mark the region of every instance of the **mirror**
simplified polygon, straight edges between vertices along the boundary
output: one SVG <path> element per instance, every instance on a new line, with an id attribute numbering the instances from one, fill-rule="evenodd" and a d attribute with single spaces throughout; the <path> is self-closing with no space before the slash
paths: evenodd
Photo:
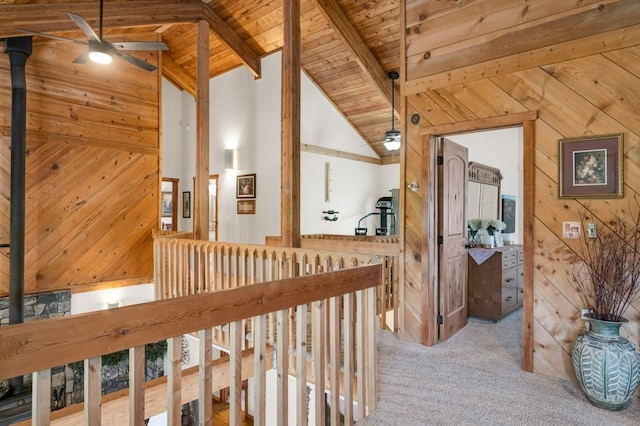
<path id="1" fill-rule="evenodd" d="M 499 169 L 475 162 L 470 162 L 468 168 L 467 207 L 467 219 L 499 219 L 500 197 L 500 188 L 502 176 Z"/>

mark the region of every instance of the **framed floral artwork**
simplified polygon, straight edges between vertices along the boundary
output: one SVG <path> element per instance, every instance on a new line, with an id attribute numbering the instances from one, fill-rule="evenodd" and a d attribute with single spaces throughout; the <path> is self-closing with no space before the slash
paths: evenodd
<path id="1" fill-rule="evenodd" d="M 236 181 L 236 198 L 256 198 L 256 174 L 246 174 L 237 176 Z"/>
<path id="2" fill-rule="evenodd" d="M 563 139 L 559 140 L 559 185 L 558 198 L 623 198 L 623 134 L 606 135 Z"/>

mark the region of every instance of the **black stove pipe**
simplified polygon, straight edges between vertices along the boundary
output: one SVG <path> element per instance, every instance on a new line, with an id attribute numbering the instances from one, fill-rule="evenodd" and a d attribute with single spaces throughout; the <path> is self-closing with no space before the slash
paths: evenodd
<path id="1" fill-rule="evenodd" d="M 10 245 L 9 308 L 9 324 L 15 324 L 24 322 L 24 269 L 25 235 L 25 192 L 26 164 L 26 85 L 25 68 L 26 62 L 32 51 L 32 36 L 4 39 L 4 51 L 9 55 L 11 70 L 12 94 L 11 145 Z M 23 384 L 23 376 L 12 378 L 10 382 L 13 395 L 22 392 Z"/>

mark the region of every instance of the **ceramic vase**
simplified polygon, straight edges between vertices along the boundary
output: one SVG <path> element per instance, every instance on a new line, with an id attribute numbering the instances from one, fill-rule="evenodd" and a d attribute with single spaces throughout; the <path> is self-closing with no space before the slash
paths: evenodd
<path id="1" fill-rule="evenodd" d="M 598 407 L 614 411 L 623 408 L 637 389 L 640 378 L 640 354 L 630 342 L 619 334 L 619 329 L 626 319 L 619 322 L 597 320 L 592 318 L 585 318 L 589 325 L 588 331 L 583 333 L 578 336 L 572 350 L 572 357 L 575 374 L 582 389 L 591 403 Z"/>
<path id="2" fill-rule="evenodd" d="M 495 243 L 494 236 L 492 235 L 482 235 L 480 238 L 481 246 L 484 248 L 493 248 L 495 247 Z"/>

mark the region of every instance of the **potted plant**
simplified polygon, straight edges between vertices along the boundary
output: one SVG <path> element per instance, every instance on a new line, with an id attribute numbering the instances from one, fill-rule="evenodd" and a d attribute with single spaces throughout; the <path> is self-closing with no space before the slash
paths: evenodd
<path id="1" fill-rule="evenodd" d="M 583 229 L 580 240 L 580 262 L 574 263 L 573 278 L 586 311 L 583 317 L 587 324 L 587 331 L 580 334 L 572 347 L 572 360 L 575 373 L 582 389 L 593 405 L 610 410 L 619 410 L 625 406 L 637 388 L 640 377 L 640 356 L 633 344 L 619 334 L 620 326 L 628 320 L 623 316 L 631 304 L 640 297 L 640 211 L 630 222 L 616 214 L 610 222 L 596 226 L 587 207 L 580 211 Z"/>

